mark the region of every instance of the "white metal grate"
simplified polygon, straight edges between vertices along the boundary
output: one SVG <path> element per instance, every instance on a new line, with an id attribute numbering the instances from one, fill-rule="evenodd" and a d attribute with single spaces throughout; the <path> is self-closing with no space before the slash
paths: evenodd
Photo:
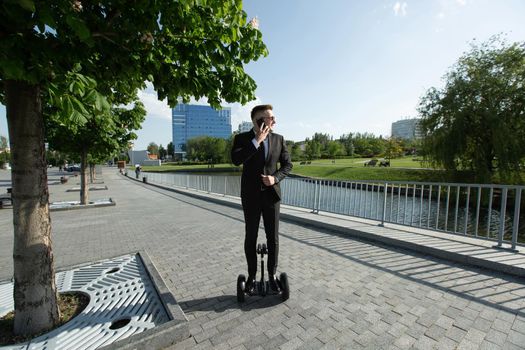
<path id="1" fill-rule="evenodd" d="M 95 349 L 100 347 L 128 337 L 169 321 L 168 315 L 138 254 L 103 261 L 87 266 L 56 274 L 57 289 L 61 292 L 77 291 L 89 295 L 90 299 L 88 306 L 77 316 L 69 322 L 49 333 L 34 339 L 29 343 L 0 347 L 2 349 Z M 0 285 L 0 315 L 5 314 L 13 309 L 12 295 L 13 283 Z M 5 293 L 11 295 L 10 299 L 5 297 Z M 11 304 L 3 303 L 9 299 Z"/>

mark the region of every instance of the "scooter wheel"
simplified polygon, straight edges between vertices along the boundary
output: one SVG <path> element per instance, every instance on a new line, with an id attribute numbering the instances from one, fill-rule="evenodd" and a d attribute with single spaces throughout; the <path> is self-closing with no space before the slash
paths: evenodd
<path id="1" fill-rule="evenodd" d="M 241 303 L 245 301 L 245 293 L 246 277 L 242 274 L 241 273 L 238 277 L 237 282 L 237 300 L 240 304 Z"/>
<path id="2" fill-rule="evenodd" d="M 289 287 L 288 278 L 286 273 L 281 273 L 280 276 L 279 280 L 281 285 L 282 292 L 281 297 L 283 301 L 286 301 L 288 298 L 289 300 L 289 294 L 290 292 Z"/>

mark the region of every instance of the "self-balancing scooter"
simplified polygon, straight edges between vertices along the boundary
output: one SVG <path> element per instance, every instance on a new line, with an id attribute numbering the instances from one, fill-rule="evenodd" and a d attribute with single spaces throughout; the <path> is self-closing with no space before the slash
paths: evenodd
<path id="1" fill-rule="evenodd" d="M 258 244 L 256 253 L 261 255 L 261 276 L 260 281 L 256 281 L 255 284 L 254 293 L 252 294 L 247 293 L 246 288 L 246 279 L 245 275 L 241 274 L 238 276 L 237 283 L 237 298 L 238 302 L 245 302 L 245 295 L 258 295 L 263 297 L 267 295 L 270 290 L 269 280 L 265 280 L 264 270 L 264 256 L 268 253 L 267 249 L 266 244 Z M 288 281 L 287 274 L 283 272 L 276 280 L 280 290 L 281 300 L 286 301 L 289 297 L 289 285 Z"/>

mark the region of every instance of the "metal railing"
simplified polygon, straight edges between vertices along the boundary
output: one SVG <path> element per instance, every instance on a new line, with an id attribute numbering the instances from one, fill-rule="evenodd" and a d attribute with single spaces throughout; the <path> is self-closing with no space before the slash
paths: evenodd
<path id="1" fill-rule="evenodd" d="M 299 178 L 288 178 L 281 183 L 282 197 L 282 204 L 309 209 L 314 213 L 327 212 L 375 220 L 381 225 L 392 223 L 497 241 L 496 247 L 503 248 L 503 244 L 509 244 L 511 250 L 516 250 L 517 245 L 525 244 L 525 213 L 521 210 L 523 202 L 522 195 L 525 186 L 446 183 L 355 181 L 319 180 Z M 236 197 L 240 197 L 240 176 L 144 173 L 149 182 Z"/>

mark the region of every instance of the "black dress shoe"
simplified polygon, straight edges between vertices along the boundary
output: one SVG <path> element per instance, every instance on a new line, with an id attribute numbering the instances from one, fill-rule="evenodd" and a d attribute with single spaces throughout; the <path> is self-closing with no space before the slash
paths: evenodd
<path id="1" fill-rule="evenodd" d="M 277 281 L 274 276 L 270 276 L 269 281 L 270 292 L 273 294 L 278 294 L 280 291 L 280 289 Z"/>
<path id="2" fill-rule="evenodd" d="M 256 283 L 255 282 L 255 278 L 252 278 L 248 277 L 245 287 L 245 293 L 249 295 L 254 295 L 255 293 L 255 287 Z"/>

